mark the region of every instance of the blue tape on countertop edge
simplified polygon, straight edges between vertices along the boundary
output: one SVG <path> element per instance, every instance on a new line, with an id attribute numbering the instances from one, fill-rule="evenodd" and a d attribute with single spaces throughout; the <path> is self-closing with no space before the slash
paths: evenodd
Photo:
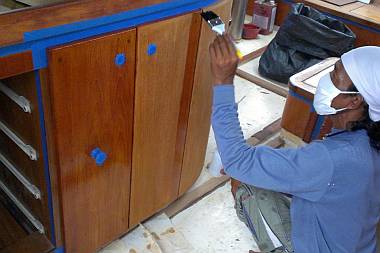
<path id="1" fill-rule="evenodd" d="M 16 45 L 0 48 L 0 56 L 3 56 L 32 49 L 34 70 L 47 67 L 47 59 L 46 48 L 75 41 L 93 36 L 124 29 L 135 27 L 142 24 L 190 12 L 203 8 L 217 2 L 217 0 L 172 0 L 167 2 L 124 12 L 98 18 L 57 26 L 44 29 L 27 32 L 24 35 L 24 42 Z"/>
<path id="2" fill-rule="evenodd" d="M 305 97 L 295 92 L 291 89 L 289 89 L 289 95 L 294 97 L 304 102 L 310 106 L 310 112 L 315 112 L 314 106 L 313 105 L 313 101 L 311 101 Z"/>
<path id="3" fill-rule="evenodd" d="M 311 135 L 311 140 L 316 140 L 318 138 L 322 127 L 325 119 L 325 116 L 318 115 L 318 117 L 315 125 Z"/>
<path id="4" fill-rule="evenodd" d="M 359 27 L 365 30 L 366 30 L 380 34 L 380 29 L 375 28 L 364 25 L 354 21 L 350 20 L 346 18 L 340 17 L 324 11 L 322 11 L 317 8 L 316 8 L 318 11 L 330 17 L 344 22 L 345 23 Z M 295 4 L 298 3 L 292 0 L 280 0 L 283 2 L 289 5 Z M 306 2 L 305 5 L 307 5 Z"/>
<path id="5" fill-rule="evenodd" d="M 38 109 L 40 117 L 40 129 L 41 133 L 43 158 L 44 168 L 44 174 L 47 186 L 47 191 L 48 203 L 50 222 L 50 227 L 51 241 L 53 245 L 56 245 L 55 231 L 54 216 L 53 204 L 52 195 L 49 164 L 47 145 L 46 133 L 45 122 L 45 118 L 44 114 L 41 84 L 40 80 L 39 71 L 34 71 L 35 77 L 38 105 Z"/>

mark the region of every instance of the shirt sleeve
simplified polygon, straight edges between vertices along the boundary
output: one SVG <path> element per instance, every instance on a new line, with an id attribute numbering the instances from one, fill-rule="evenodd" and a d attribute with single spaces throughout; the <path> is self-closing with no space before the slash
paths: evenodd
<path id="1" fill-rule="evenodd" d="M 226 174 L 244 183 L 266 189 L 287 193 L 312 201 L 316 201 L 321 198 L 327 189 L 332 177 L 333 171 L 333 162 L 327 149 L 321 141 L 315 142 L 300 148 L 285 148 L 275 149 L 270 147 L 262 146 L 255 147 L 248 145 L 244 139 L 239 120 L 234 95 L 234 89 L 233 85 L 223 85 L 214 87 L 213 113 L 212 116 L 212 126 L 215 134 L 215 138 Z M 252 113 L 256 110 L 253 108 Z"/>

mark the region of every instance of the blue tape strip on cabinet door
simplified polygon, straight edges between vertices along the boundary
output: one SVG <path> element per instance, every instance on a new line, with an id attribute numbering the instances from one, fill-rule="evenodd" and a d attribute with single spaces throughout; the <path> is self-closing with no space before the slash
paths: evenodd
<path id="1" fill-rule="evenodd" d="M 49 164 L 47 145 L 46 132 L 45 123 L 44 110 L 41 86 L 39 71 L 34 71 L 36 85 L 38 104 L 38 108 L 40 119 L 40 127 L 42 143 L 43 160 L 44 166 L 44 174 L 46 182 L 49 213 L 50 223 L 50 227 L 51 241 L 54 246 L 56 243 L 55 232 L 54 215 L 52 195 Z"/>
<path id="2" fill-rule="evenodd" d="M 142 24 L 155 21 L 174 16 L 191 12 L 206 7 L 218 1 L 216 0 L 171 0 L 166 2 L 137 9 L 123 12 L 103 17 L 62 25 L 24 33 L 24 43 L 17 45 L 13 45 L 8 47 L 0 48 L 0 56 L 6 55 L 32 49 L 34 69 L 39 69 L 47 67 L 47 59 L 46 48 L 51 47 L 110 32 L 135 27 Z"/>

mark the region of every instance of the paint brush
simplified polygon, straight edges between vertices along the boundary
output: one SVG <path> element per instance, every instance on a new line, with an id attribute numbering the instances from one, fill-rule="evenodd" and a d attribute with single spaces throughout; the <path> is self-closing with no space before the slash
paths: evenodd
<path id="1" fill-rule="evenodd" d="M 202 18 L 206 21 L 213 31 L 219 35 L 223 35 L 225 32 L 225 25 L 221 18 L 212 11 L 207 11 L 201 13 Z M 243 59 L 243 55 L 239 49 L 237 49 L 237 55 L 241 61 Z"/>

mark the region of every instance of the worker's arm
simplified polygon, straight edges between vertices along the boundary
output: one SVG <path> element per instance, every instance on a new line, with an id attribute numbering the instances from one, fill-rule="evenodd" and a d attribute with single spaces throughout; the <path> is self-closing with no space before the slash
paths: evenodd
<path id="1" fill-rule="evenodd" d="M 238 118 L 237 109 L 234 96 L 234 89 L 231 78 L 231 73 L 236 72 L 235 57 L 233 53 L 229 54 L 226 50 L 227 38 L 221 41 L 219 37 L 210 47 L 211 58 L 214 81 L 217 85 L 214 88 L 214 98 L 213 105 L 212 124 L 217 144 L 222 160 L 225 172 L 232 177 L 238 180 L 251 185 L 280 192 L 284 192 L 314 201 L 319 199 L 324 193 L 328 187 L 333 173 L 333 164 L 328 151 L 324 144 L 320 142 L 313 143 L 302 148 L 294 149 L 275 149 L 263 146 L 257 147 L 249 146 L 244 139 Z M 252 114 L 261 109 L 259 108 L 252 108 Z M 225 43 L 224 48 L 219 47 L 218 43 Z M 223 82 L 228 84 L 221 85 Z"/>

